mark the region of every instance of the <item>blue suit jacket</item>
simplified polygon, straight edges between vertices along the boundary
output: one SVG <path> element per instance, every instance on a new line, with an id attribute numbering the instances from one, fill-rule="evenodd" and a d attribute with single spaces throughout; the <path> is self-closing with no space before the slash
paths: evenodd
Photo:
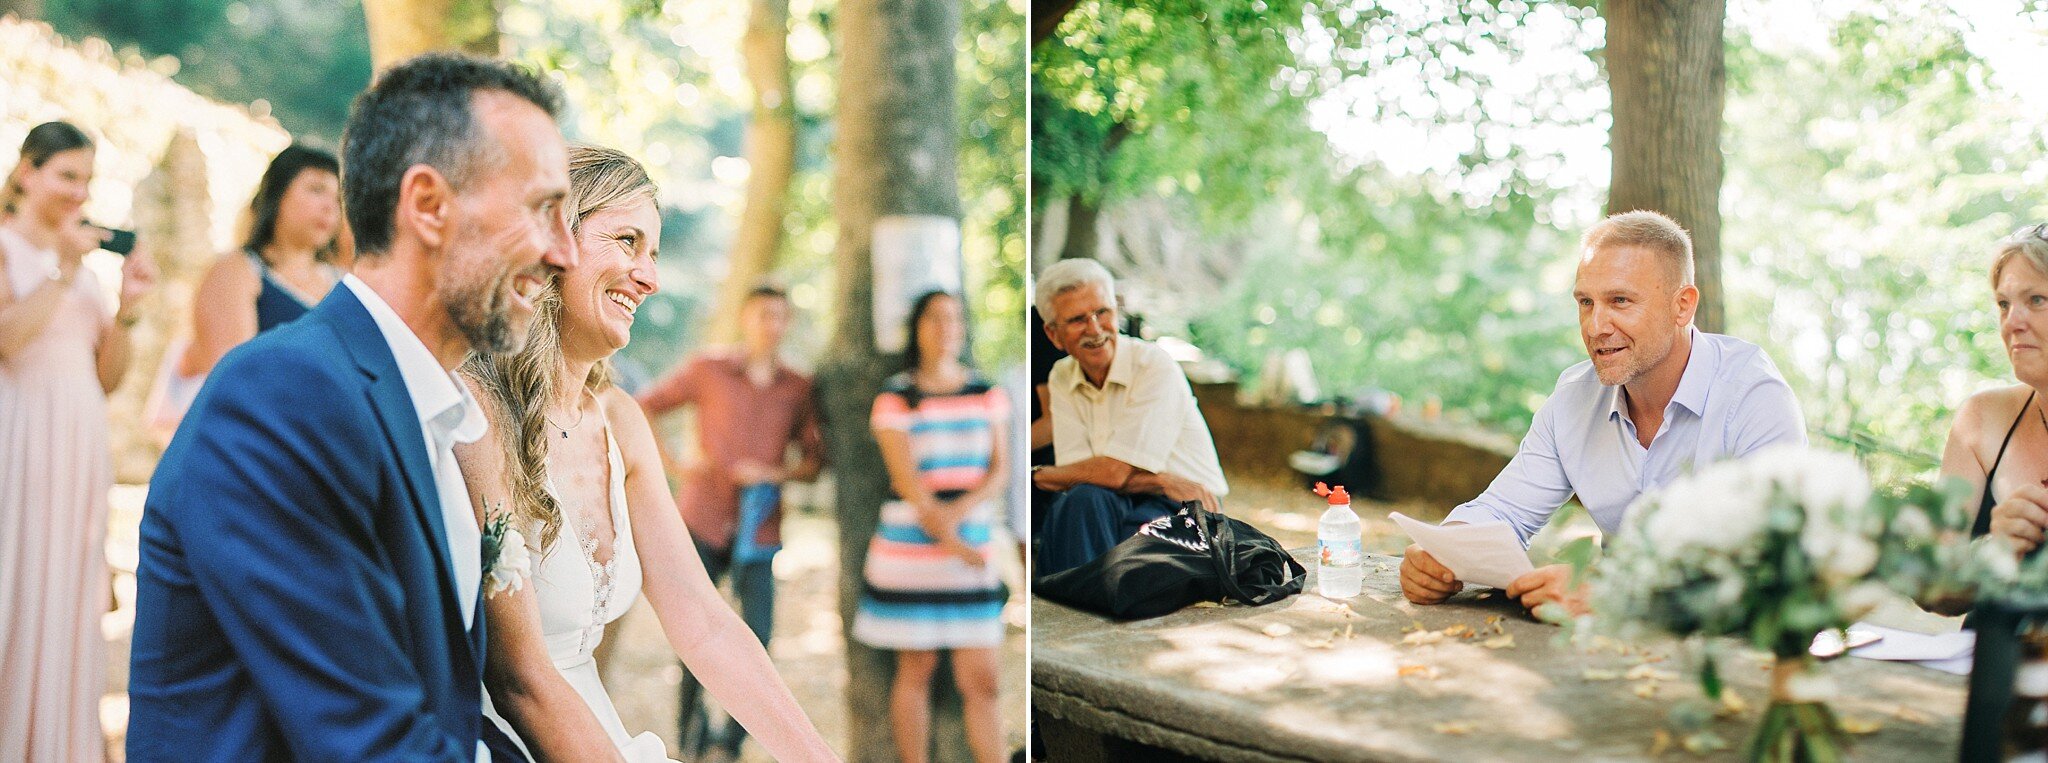
<path id="1" fill-rule="evenodd" d="M 391 352 L 370 314 L 349 288 L 339 287 L 305 317 L 255 338 L 226 356 L 214 369 L 154 474 L 141 526 L 138 598 L 130 682 L 129 760 L 474 761 L 481 730 L 480 691 L 485 622 L 478 611 L 473 632 L 465 632 L 448 555 L 442 512 L 417 415 Z"/>

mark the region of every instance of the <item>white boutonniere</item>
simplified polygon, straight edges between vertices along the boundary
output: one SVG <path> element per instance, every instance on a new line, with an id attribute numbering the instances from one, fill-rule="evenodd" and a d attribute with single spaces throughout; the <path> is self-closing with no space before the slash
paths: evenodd
<path id="1" fill-rule="evenodd" d="M 486 520 L 482 530 L 481 548 L 483 559 L 483 578 L 485 597 L 490 598 L 502 592 L 516 591 L 522 587 L 530 569 L 530 557 L 523 534 L 511 527 L 511 514 L 502 510 L 502 503 L 499 511 L 486 510 Z"/>

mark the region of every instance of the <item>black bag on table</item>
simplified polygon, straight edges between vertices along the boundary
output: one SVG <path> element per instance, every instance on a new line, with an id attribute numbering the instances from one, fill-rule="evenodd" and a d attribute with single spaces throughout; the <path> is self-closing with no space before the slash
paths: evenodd
<path id="1" fill-rule="evenodd" d="M 1093 562 L 1038 579 L 1033 587 L 1036 594 L 1057 603 L 1123 621 L 1161 616 L 1201 601 L 1222 601 L 1225 597 L 1253 606 L 1275 602 L 1302 591 L 1307 572 L 1276 540 L 1249 524 L 1227 516 L 1202 510 L 1197 502 L 1187 502 L 1173 515 L 1152 521 Z"/>

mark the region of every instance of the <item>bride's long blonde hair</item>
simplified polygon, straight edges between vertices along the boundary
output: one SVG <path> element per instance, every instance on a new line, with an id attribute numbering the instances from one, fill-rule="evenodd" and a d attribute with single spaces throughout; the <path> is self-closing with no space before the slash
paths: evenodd
<path id="1" fill-rule="evenodd" d="M 471 353 L 459 370 L 485 392 L 484 404 L 495 408 L 509 426 L 498 427 L 496 434 L 503 447 L 514 527 L 540 526 L 540 549 L 551 549 L 564 522 L 561 507 L 546 487 L 549 443 L 545 413 L 558 388 L 556 377 L 563 365 L 560 333 L 562 301 L 559 276 L 552 278 L 535 301 L 535 313 L 524 345 L 513 354 Z M 572 237 L 579 233 L 584 218 L 611 208 L 655 197 L 656 187 L 641 164 L 622 152 L 605 147 L 580 145 L 569 147 L 569 194 L 565 203 Z M 611 386 L 612 373 L 609 360 L 597 363 L 582 384 L 593 395 Z"/>

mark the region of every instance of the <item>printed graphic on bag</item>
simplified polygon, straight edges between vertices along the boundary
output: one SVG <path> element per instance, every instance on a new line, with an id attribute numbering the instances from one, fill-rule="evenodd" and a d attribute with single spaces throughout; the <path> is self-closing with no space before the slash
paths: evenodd
<path id="1" fill-rule="evenodd" d="M 1159 518 L 1147 523 L 1139 529 L 1137 533 L 1161 539 L 1192 551 L 1205 552 L 1209 551 L 1209 544 L 1205 535 L 1196 527 L 1194 518 L 1185 511 L 1171 516 Z M 1174 532 L 1176 520 L 1185 527 L 1179 532 Z"/>

